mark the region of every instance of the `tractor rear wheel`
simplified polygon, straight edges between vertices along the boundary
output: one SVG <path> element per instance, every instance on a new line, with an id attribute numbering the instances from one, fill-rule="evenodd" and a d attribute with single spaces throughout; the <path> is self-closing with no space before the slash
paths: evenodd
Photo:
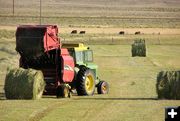
<path id="1" fill-rule="evenodd" d="M 61 84 L 63 85 L 58 86 L 56 92 L 57 99 L 58 98 L 65 98 L 70 97 L 70 94 L 68 86 L 64 85 L 66 84 Z"/>
<path id="2" fill-rule="evenodd" d="M 98 94 L 107 94 L 109 91 L 109 84 L 105 81 L 100 81 L 97 86 L 97 90 Z"/>
<path id="3" fill-rule="evenodd" d="M 77 75 L 76 88 L 78 96 L 79 95 L 93 95 L 95 90 L 95 77 L 93 72 L 88 68 L 84 66 L 82 66 L 79 71 Z"/>

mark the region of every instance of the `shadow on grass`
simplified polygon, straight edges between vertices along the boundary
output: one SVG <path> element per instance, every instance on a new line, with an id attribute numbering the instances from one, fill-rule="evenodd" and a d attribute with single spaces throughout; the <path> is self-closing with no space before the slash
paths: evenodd
<path id="1" fill-rule="evenodd" d="M 46 99 L 66 99 L 64 98 L 60 98 L 62 97 L 58 98 L 56 96 L 56 94 L 51 94 L 53 95 L 43 95 L 42 98 Z M 76 95 L 78 94 L 72 94 L 71 92 L 71 97 L 69 98 L 73 98 L 73 97 L 77 98 L 80 97 Z"/>
<path id="2" fill-rule="evenodd" d="M 77 98 L 77 100 L 158 100 L 158 98 Z"/>
<path id="3" fill-rule="evenodd" d="M 58 98 L 54 95 L 43 95 L 42 98 L 45 99 L 56 99 Z"/>
<path id="4" fill-rule="evenodd" d="M 112 97 L 111 97 L 107 98 L 109 97 L 104 98 L 98 97 L 97 98 L 91 97 L 86 97 L 85 95 L 85 97 L 74 95 L 71 97 L 73 100 L 95 100 L 99 101 L 97 100 L 101 101 L 108 100 L 106 101 L 110 100 L 108 101 L 119 100 L 160 100 L 157 98 L 142 98 L 136 97 L 138 98 L 134 97 L 136 98 L 119 98 L 115 97 L 114 98 Z M 54 95 L 43 95 L 42 98 L 45 99 L 66 99 L 64 98 L 58 98 Z M 0 100 L 6 100 L 5 95 L 5 93 L 0 92 Z"/>

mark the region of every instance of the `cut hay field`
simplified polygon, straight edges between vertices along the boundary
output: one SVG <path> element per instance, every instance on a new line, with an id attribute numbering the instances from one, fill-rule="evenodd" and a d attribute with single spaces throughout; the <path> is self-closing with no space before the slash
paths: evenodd
<path id="1" fill-rule="evenodd" d="M 143 58 L 137 58 L 139 57 L 131 58 L 131 47 L 129 43 L 122 45 L 109 45 L 106 43 L 99 45 L 94 44 L 89 46 L 94 50 L 94 60 L 99 66 L 99 72 L 100 78 L 108 81 L 110 85 L 110 93 L 107 95 L 99 95 L 95 94 L 94 96 L 83 97 L 74 95 L 69 99 L 58 99 L 54 96 L 45 96 L 39 100 L 6 100 L 4 97 L 4 93 L 3 88 L 5 75 L 7 66 L 18 66 L 18 56 L 14 50 L 15 46 L 15 42 L 14 38 L 1 38 L 0 43 L 0 67 L 1 72 L 0 81 L 0 120 L 5 121 L 20 121 L 24 120 L 35 121 L 55 121 L 53 120 L 62 121 L 96 121 L 94 120 L 103 121 L 130 121 L 135 120 L 140 121 L 144 120 L 149 121 L 164 121 L 164 108 L 167 106 L 176 106 L 180 105 L 180 100 L 158 100 L 157 97 L 155 85 L 156 83 L 156 76 L 159 71 L 164 70 L 169 70 L 180 69 L 180 45 L 175 43 L 179 41 L 179 35 L 159 35 L 162 43 L 160 45 L 148 44 L 147 47 L 147 57 Z M 164 43 L 166 39 L 173 41 L 175 39 L 174 44 L 170 44 Z M 132 39 L 137 37 L 141 37 L 141 35 L 137 35 L 136 37 L 132 37 Z M 152 34 L 151 37 L 153 39 Z"/>
<path id="2" fill-rule="evenodd" d="M 80 28 L 89 27 L 99 28 L 102 27 L 112 27 L 117 28 L 115 27 L 142 28 L 150 28 L 148 27 L 155 28 L 180 28 L 180 4 L 179 0 L 145 0 L 97 0 L 54 0 L 47 0 L 42 2 L 41 8 L 42 12 L 42 24 L 57 24 L 63 27 L 82 27 Z M 13 5 L 12 1 L 8 1 L 0 0 L 0 25 L 6 25 L 31 24 L 39 24 L 39 0 L 23 1 L 25 0 L 15 0 L 14 7 L 14 15 L 13 12 Z"/>

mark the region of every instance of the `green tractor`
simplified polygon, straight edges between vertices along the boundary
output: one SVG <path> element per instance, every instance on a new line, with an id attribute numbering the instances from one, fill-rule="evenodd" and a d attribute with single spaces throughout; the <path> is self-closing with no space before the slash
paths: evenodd
<path id="1" fill-rule="evenodd" d="M 109 84 L 105 81 L 99 79 L 98 76 L 98 71 L 97 73 L 98 66 L 94 63 L 93 62 L 93 51 L 88 47 L 81 43 L 77 43 L 79 44 L 62 44 L 62 48 L 66 48 L 71 56 L 73 57 L 75 65 L 75 69 L 74 67 L 75 72 L 74 83 L 71 84 L 71 87 L 75 89 L 76 89 L 78 95 L 93 95 L 95 91 L 95 87 L 97 87 L 97 90 L 98 94 L 107 94 L 109 90 Z"/>

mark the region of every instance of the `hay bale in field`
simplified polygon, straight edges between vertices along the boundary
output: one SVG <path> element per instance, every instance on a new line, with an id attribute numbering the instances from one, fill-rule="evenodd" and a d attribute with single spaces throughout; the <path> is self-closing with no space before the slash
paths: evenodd
<path id="1" fill-rule="evenodd" d="M 162 71 L 158 73 L 157 78 L 156 89 L 158 96 L 159 99 L 178 99 L 179 101 L 180 97 L 180 71 Z"/>
<path id="2" fill-rule="evenodd" d="M 132 56 L 133 58 L 135 56 L 146 57 L 146 49 L 145 40 L 143 39 L 138 39 L 137 41 L 136 39 L 132 45 L 132 50 L 131 48 Z"/>
<path id="3" fill-rule="evenodd" d="M 4 91 L 5 89 L 5 95 L 7 99 L 37 99 L 41 98 L 44 90 L 45 85 L 44 76 L 43 78 L 43 73 L 40 71 L 32 69 L 27 69 L 20 68 L 16 69 L 10 69 L 6 70 L 8 71 L 6 75 L 5 82 Z"/>

